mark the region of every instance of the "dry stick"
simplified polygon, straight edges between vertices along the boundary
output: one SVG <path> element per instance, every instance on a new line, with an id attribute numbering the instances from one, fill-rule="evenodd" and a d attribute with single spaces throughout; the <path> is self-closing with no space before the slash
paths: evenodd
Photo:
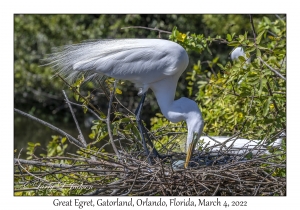
<path id="1" fill-rule="evenodd" d="M 14 158 L 14 162 L 31 165 L 44 166 L 46 166 L 56 168 L 68 168 L 68 169 L 72 167 L 74 167 L 74 166 L 66 164 L 60 164 L 50 163 L 38 161 L 28 160 Z"/>
<path id="2" fill-rule="evenodd" d="M 119 161 L 121 159 L 120 156 L 119 152 L 118 151 L 114 142 L 113 137 L 111 130 L 110 123 L 110 115 L 112 103 L 114 96 L 117 80 L 115 80 L 114 84 L 113 89 L 114 90 L 110 91 L 110 98 L 108 110 L 107 119 L 106 118 L 107 122 L 107 127 L 110 140 L 112 146 L 115 153 L 118 157 Z"/>
<path id="3" fill-rule="evenodd" d="M 33 116 L 22 111 L 15 108 L 13 109 L 20 114 L 21 114 L 40 123 L 61 134 L 67 137 L 70 142 L 70 143 L 74 144 L 79 147 L 84 147 L 84 146 L 81 142 L 77 140 L 73 137 L 67 133 L 56 127 L 44 121 Z"/>
<path id="4" fill-rule="evenodd" d="M 139 175 L 139 170 L 141 165 L 139 165 L 139 166 L 136 173 L 134 180 L 134 181 L 131 186 L 131 187 L 127 193 L 121 195 L 123 195 L 123 196 L 127 195 L 132 191 L 133 187 L 134 186 L 137 179 L 138 173 Z"/>
<path id="5" fill-rule="evenodd" d="M 220 185 L 220 182 L 212 195 L 213 196 L 215 196 L 219 189 Z"/>
<path id="6" fill-rule="evenodd" d="M 64 90 L 62 90 L 64 96 L 67 104 L 68 104 L 68 106 L 72 115 L 73 119 L 75 123 L 80 136 L 79 139 L 84 146 L 85 148 L 87 145 L 86 141 L 82 133 L 77 120 L 73 111 L 72 107 L 68 98 Z"/>

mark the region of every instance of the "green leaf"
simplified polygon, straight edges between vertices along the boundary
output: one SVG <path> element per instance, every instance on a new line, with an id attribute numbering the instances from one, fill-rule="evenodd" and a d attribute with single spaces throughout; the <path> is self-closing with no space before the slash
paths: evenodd
<path id="1" fill-rule="evenodd" d="M 130 118 L 123 118 L 120 120 L 120 124 L 122 122 L 127 123 L 125 122 L 130 122 Z"/>
<path id="2" fill-rule="evenodd" d="M 36 146 L 34 145 L 36 144 L 32 142 L 28 142 L 28 145 L 32 147 Z"/>
<path id="3" fill-rule="evenodd" d="M 268 50 L 270 49 L 259 45 L 256 47 L 259 48 L 261 50 Z"/>
<path id="4" fill-rule="evenodd" d="M 250 47 L 254 46 L 254 43 L 253 42 L 250 42 L 246 45 Z"/>
<path id="5" fill-rule="evenodd" d="M 74 98 L 77 102 L 79 99 L 79 95 L 78 94 L 74 94 Z"/>
<path id="6" fill-rule="evenodd" d="M 239 41 L 241 44 L 244 40 L 244 36 L 243 35 L 239 35 Z"/>
<path id="7" fill-rule="evenodd" d="M 266 100 L 264 104 L 263 111 L 263 116 L 266 116 L 268 114 L 271 100 L 271 98 L 270 98 Z"/>
<path id="8" fill-rule="evenodd" d="M 238 58 L 241 62 L 245 62 L 246 61 L 245 57 L 241 56 L 238 57 Z"/>
<path id="9" fill-rule="evenodd" d="M 219 63 L 216 64 L 223 70 L 225 69 L 223 65 Z"/>
<path id="10" fill-rule="evenodd" d="M 64 136 L 61 140 L 62 144 L 64 144 L 66 142 L 67 138 L 65 137 Z"/>
<path id="11" fill-rule="evenodd" d="M 212 62 L 214 63 L 218 63 L 217 62 L 219 59 L 219 57 L 215 57 Z"/>
<path id="12" fill-rule="evenodd" d="M 226 34 L 228 35 L 226 37 L 227 41 L 231 42 L 232 40 L 232 38 L 230 34 Z"/>
<path id="13" fill-rule="evenodd" d="M 240 45 L 241 44 L 237 41 L 231 41 L 233 42 L 229 42 L 228 45 L 229 46 L 235 46 L 236 47 Z"/>
<path id="14" fill-rule="evenodd" d="M 257 57 L 261 57 L 261 52 L 258 48 L 256 51 L 256 55 Z"/>
<path id="15" fill-rule="evenodd" d="M 89 133 L 89 137 L 90 139 L 94 139 L 96 135 L 95 134 L 93 131 L 90 135 Z"/>
<path id="16" fill-rule="evenodd" d="M 115 92 L 118 94 L 122 94 L 122 91 L 118 88 L 116 88 Z"/>
<path id="17" fill-rule="evenodd" d="M 56 149 L 57 149 L 58 152 L 61 152 L 62 150 L 61 146 L 59 144 Z"/>
<path id="18" fill-rule="evenodd" d="M 267 81 L 264 77 L 263 79 L 260 80 L 260 85 L 259 89 L 258 96 L 261 96 L 262 90 L 265 85 Z"/>
<path id="19" fill-rule="evenodd" d="M 262 30 L 256 38 L 256 44 L 260 44 L 262 37 L 265 32 L 264 29 L 263 32 Z"/>
<path id="20" fill-rule="evenodd" d="M 254 51 L 256 48 L 257 47 L 253 46 L 251 47 L 246 49 L 245 52 L 245 53 L 249 53 Z"/>

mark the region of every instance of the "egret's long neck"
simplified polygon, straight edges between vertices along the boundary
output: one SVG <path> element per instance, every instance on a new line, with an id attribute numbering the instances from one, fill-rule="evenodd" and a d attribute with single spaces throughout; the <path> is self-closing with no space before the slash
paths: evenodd
<path id="1" fill-rule="evenodd" d="M 155 83 L 154 87 L 150 85 L 150 87 L 153 91 L 157 100 L 159 106 L 163 115 L 169 120 L 172 122 L 178 122 L 184 120 L 184 113 L 180 111 L 174 100 L 178 78 L 175 74 L 173 77 L 169 77 L 165 79 Z"/>
<path id="2" fill-rule="evenodd" d="M 204 121 L 202 115 L 196 102 L 187 98 L 183 97 L 179 99 L 174 101 L 175 94 L 178 78 L 174 78 L 168 78 L 167 80 L 163 80 L 159 82 L 155 83 L 155 87 L 150 86 L 154 93 L 160 107 L 161 111 L 165 117 L 169 120 L 175 123 L 184 120 L 186 121 L 188 129 L 187 142 L 188 146 L 193 140 L 195 133 L 198 140 L 202 132 L 204 125 Z"/>

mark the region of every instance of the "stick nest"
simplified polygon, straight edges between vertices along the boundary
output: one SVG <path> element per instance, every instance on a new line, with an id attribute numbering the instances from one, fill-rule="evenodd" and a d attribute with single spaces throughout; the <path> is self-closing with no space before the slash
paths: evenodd
<path id="1" fill-rule="evenodd" d="M 37 186 L 36 181 L 45 185 L 50 185 L 50 181 L 43 181 L 47 177 L 57 177 L 56 182 L 60 184 L 51 188 L 60 191 L 69 187 L 70 183 L 63 183 L 66 177 L 73 181 L 72 186 L 81 185 L 77 189 L 76 194 L 87 195 L 99 195 L 106 196 L 111 195 L 150 196 L 154 195 L 165 196 L 210 196 L 214 195 L 223 196 L 247 196 L 286 195 L 286 178 L 278 176 L 286 167 L 285 161 L 281 163 L 275 162 L 276 158 L 285 153 L 264 155 L 257 155 L 247 159 L 245 155 L 223 154 L 205 154 L 197 153 L 193 155 L 190 165 L 187 169 L 174 167 L 174 160 L 185 160 L 185 154 L 181 153 L 173 153 L 172 156 L 163 160 L 158 158 L 151 158 L 153 164 L 149 164 L 146 157 L 140 153 L 134 152 L 130 153 L 122 151 L 119 160 L 115 154 L 102 153 L 85 158 L 77 156 L 63 157 L 40 158 L 33 160 L 29 160 L 15 159 L 15 181 L 18 177 L 20 182 L 15 182 L 15 192 L 22 191 L 28 191 L 28 185 Z M 42 190 L 37 187 L 30 188 L 37 193 Z M 36 170 L 29 172 L 29 166 L 34 166 Z M 70 190 L 70 195 L 74 195 L 75 191 Z"/>

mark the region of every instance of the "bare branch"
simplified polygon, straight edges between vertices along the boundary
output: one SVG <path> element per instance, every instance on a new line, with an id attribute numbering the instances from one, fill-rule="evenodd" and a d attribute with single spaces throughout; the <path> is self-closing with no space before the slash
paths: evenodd
<path id="1" fill-rule="evenodd" d="M 86 105 L 74 103 L 74 102 L 69 101 L 70 104 L 77 106 L 86 108 L 89 112 L 90 112 L 98 119 L 102 121 L 106 122 L 106 119 L 101 118 L 100 116 L 88 107 Z"/>
<path id="2" fill-rule="evenodd" d="M 260 60 L 262 62 L 272 71 L 278 76 L 286 81 L 286 78 L 282 75 L 276 70 L 270 66 L 264 61 L 263 60 L 261 57 L 258 57 Z"/>
<path id="3" fill-rule="evenodd" d="M 110 91 L 110 98 L 108 110 L 107 117 L 107 124 L 108 132 L 110 140 L 110 142 L 116 155 L 117 155 L 119 160 L 120 160 L 120 155 L 114 142 L 112 132 L 111 133 L 110 119 L 111 109 L 112 103 L 114 96 L 117 80 L 115 80 L 113 89 L 114 90 Z"/>
<path id="4" fill-rule="evenodd" d="M 73 111 L 72 107 L 68 98 L 64 90 L 61 91 L 63 92 L 66 102 L 67 103 L 72 115 L 78 131 L 80 136 L 80 138 L 79 139 L 84 146 L 85 148 L 87 145 L 86 141 L 81 131 L 80 127 Z"/>
<path id="5" fill-rule="evenodd" d="M 252 28 L 254 40 L 254 43 L 256 43 L 256 34 L 254 25 L 251 13 L 249 16 L 250 16 L 250 21 Z"/>
<path id="6" fill-rule="evenodd" d="M 79 147 L 84 147 L 84 146 L 81 142 L 77 140 L 73 137 L 67 133 L 56 127 L 44 121 L 33 116 L 22 111 L 15 108 L 13 109 L 18 113 L 23 115 L 40 123 L 61 134 L 67 137 L 69 141 L 73 144 L 74 144 Z"/>

